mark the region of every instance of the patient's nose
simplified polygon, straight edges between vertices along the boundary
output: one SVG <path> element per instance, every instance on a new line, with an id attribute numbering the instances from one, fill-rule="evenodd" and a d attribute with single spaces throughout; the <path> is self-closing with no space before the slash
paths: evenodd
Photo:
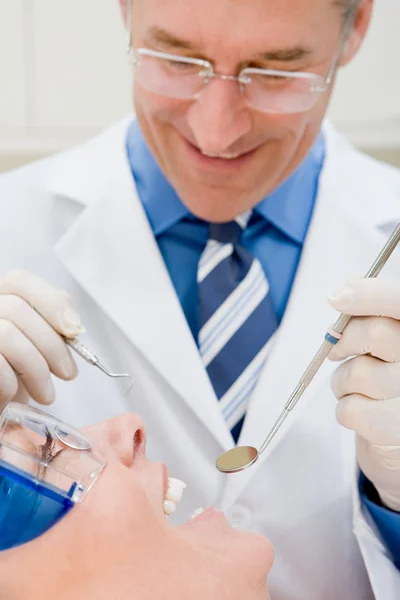
<path id="1" fill-rule="evenodd" d="M 85 433 L 91 442 L 94 448 L 103 453 L 106 459 L 114 458 L 126 466 L 130 467 L 135 459 L 145 458 L 146 438 L 145 428 L 142 420 L 139 415 L 133 414 L 125 414 L 84 429 Z"/>

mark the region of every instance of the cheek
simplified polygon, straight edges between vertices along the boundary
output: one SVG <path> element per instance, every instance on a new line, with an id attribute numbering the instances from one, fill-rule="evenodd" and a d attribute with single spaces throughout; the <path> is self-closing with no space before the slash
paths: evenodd
<path id="1" fill-rule="evenodd" d="M 268 115 L 268 124 L 270 128 L 274 128 L 282 133 L 285 138 L 292 139 L 300 139 L 309 126 L 313 119 L 313 116 L 309 113 L 299 113 L 297 114 Z"/>
<path id="2" fill-rule="evenodd" d="M 318 135 L 323 117 L 325 112 L 324 104 L 321 102 L 316 105 L 313 110 L 303 113 L 288 115 L 271 115 L 269 121 L 269 128 L 277 133 L 279 149 L 275 148 L 277 159 L 282 152 L 286 153 L 286 158 L 290 163 L 292 171 L 303 159 L 310 149 Z"/>
<path id="3" fill-rule="evenodd" d="M 96 527 L 104 534 L 112 530 L 112 537 L 119 537 L 124 538 L 128 532 L 136 531 L 138 536 L 144 533 L 147 528 L 151 530 L 157 520 L 154 517 L 154 509 L 143 489 L 141 480 L 126 467 L 116 462 L 111 462 L 106 467 L 93 488 L 88 494 L 82 505 L 82 509 L 85 510 L 88 521 L 96 523 Z"/>
<path id="4" fill-rule="evenodd" d="M 270 160 L 282 160 L 282 154 L 286 155 L 284 159 L 289 160 L 293 154 L 302 143 L 305 136 L 309 137 L 309 128 L 314 116 L 308 113 L 290 114 L 266 114 L 254 112 L 253 119 L 252 136 L 261 144 L 265 143 L 264 151 L 270 158 Z"/>
<path id="5" fill-rule="evenodd" d="M 155 125 L 159 127 L 163 124 L 173 124 L 182 119 L 186 114 L 190 103 L 179 100 L 168 98 L 153 94 L 138 85 L 135 90 L 134 101 L 135 99 L 135 110 L 138 117 L 146 120 L 154 129 Z"/>

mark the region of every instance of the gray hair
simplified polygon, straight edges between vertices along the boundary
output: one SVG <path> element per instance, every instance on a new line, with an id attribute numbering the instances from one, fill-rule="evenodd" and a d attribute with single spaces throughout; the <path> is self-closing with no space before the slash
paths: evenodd
<path id="1" fill-rule="evenodd" d="M 340 7 L 343 12 L 345 19 L 350 19 L 355 13 L 360 3 L 360 0 L 335 0 L 335 4 Z"/>

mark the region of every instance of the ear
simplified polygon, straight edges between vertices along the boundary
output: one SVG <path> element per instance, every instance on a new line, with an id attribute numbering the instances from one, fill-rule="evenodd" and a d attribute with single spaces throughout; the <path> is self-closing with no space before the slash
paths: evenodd
<path id="1" fill-rule="evenodd" d="M 371 19 L 373 10 L 374 0 L 361 0 L 360 4 L 357 10 L 351 32 L 345 45 L 340 63 L 341 67 L 347 64 L 355 57 L 362 44 L 368 29 Z"/>
<path id="2" fill-rule="evenodd" d="M 119 0 L 120 7 L 121 13 L 125 27 L 127 26 L 127 0 Z"/>

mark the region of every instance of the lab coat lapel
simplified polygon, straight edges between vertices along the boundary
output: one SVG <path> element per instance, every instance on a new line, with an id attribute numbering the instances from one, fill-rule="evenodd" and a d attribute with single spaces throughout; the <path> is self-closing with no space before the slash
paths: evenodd
<path id="1" fill-rule="evenodd" d="M 357 190 L 351 189 L 345 179 L 338 178 L 338 165 L 330 157 L 331 145 L 335 145 L 333 156 L 337 153 L 336 142 L 329 139 L 326 166 L 321 178 L 316 206 L 285 315 L 275 338 L 274 347 L 263 372 L 248 410 L 238 445 L 260 447 L 311 360 L 323 341 L 326 330 L 339 316 L 328 304 L 327 295 L 330 288 L 352 277 L 364 276 L 375 258 L 385 243 L 389 234 L 400 219 L 400 208 L 392 190 L 383 211 L 377 210 L 377 200 L 386 190 L 369 190 L 366 183 L 364 192 L 359 185 L 361 175 L 353 174 L 358 183 Z M 326 361 L 286 420 L 279 432 L 254 466 L 238 474 L 228 475 L 222 503 L 223 508 L 229 507 L 279 444 L 285 443 L 285 438 L 298 419 L 309 407 L 310 400 L 318 393 L 322 386 L 330 385 L 330 378 L 337 364 Z M 385 269 L 385 273 L 396 275 L 400 272 L 400 251 L 396 251 Z M 386 227 L 378 228 L 378 222 L 386 221 Z M 358 200 L 354 201 L 353 193 L 357 193 Z"/>
<path id="2" fill-rule="evenodd" d="M 147 358 L 152 365 L 191 408 L 203 424 L 219 441 L 223 450 L 232 447 L 232 437 L 227 429 L 210 382 L 203 366 L 197 349 L 141 203 L 137 195 L 127 159 L 121 145 L 118 158 L 113 165 L 97 163 L 92 174 L 86 172 L 85 183 L 91 176 L 96 182 L 98 197 L 94 198 L 57 245 L 56 252 L 70 273 L 101 308 Z M 98 184 L 105 169 L 109 175 L 103 178 L 103 186 Z M 87 197 L 96 196 L 92 190 L 86 190 Z M 64 178 L 72 177 L 72 170 L 69 175 L 64 172 Z"/>

